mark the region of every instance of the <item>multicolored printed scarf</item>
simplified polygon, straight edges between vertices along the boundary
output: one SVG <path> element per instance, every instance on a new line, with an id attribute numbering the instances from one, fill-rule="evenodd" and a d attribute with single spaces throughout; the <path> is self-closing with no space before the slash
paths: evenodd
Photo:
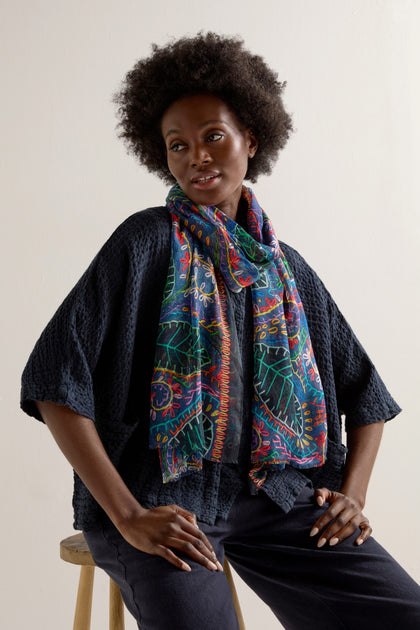
<path id="1" fill-rule="evenodd" d="M 265 480 L 268 467 L 282 469 L 287 465 L 299 468 L 310 468 L 322 465 L 325 460 L 327 428 L 324 394 L 313 352 L 303 307 L 293 278 L 269 220 L 250 189 L 243 187 L 242 197 L 248 202 L 247 221 L 248 232 L 216 207 L 195 205 L 176 184 L 169 192 L 167 204 L 172 220 L 172 252 L 160 317 L 151 395 L 150 448 L 158 448 L 164 483 L 201 468 L 203 459 L 219 462 L 238 462 L 243 394 L 241 358 L 233 313 L 230 306 L 229 291 L 238 292 L 251 284 L 254 320 L 254 391 L 252 409 L 253 420 L 250 476 L 258 489 Z"/>

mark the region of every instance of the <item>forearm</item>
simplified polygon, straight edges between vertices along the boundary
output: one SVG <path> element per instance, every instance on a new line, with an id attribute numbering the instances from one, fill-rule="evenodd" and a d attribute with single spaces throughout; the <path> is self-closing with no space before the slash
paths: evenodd
<path id="1" fill-rule="evenodd" d="M 355 542 L 359 545 L 365 542 L 372 533 L 372 528 L 362 511 L 365 504 L 368 485 L 380 443 L 383 430 L 384 422 L 380 422 L 353 428 L 347 431 L 347 440 L 348 452 L 340 492 L 331 491 L 327 488 L 316 489 L 315 494 L 319 506 L 323 506 L 327 502 L 329 506 L 315 523 L 309 535 L 314 536 L 322 533 L 316 546 L 321 547 L 328 543 L 332 547 L 352 535 L 357 529 L 361 530 Z"/>
<path id="2" fill-rule="evenodd" d="M 129 521 L 143 509 L 129 490 L 113 464 L 110 460 L 105 450 L 92 420 L 77 414 L 68 408 L 56 405 L 50 402 L 36 402 L 38 409 L 59 447 L 78 475 L 118 529 L 122 528 L 125 522 Z"/>
<path id="3" fill-rule="evenodd" d="M 340 491 L 358 502 L 363 509 L 365 504 L 368 485 L 380 443 L 383 431 L 384 422 L 382 421 L 349 429 L 347 433 L 347 444 L 348 450 L 344 472 L 342 486 Z"/>
<path id="4" fill-rule="evenodd" d="M 75 413 L 66 407 L 58 406 L 50 402 L 36 402 L 38 409 L 61 450 L 91 493 L 127 541 L 136 548 L 150 554 L 159 555 L 177 567 L 187 571 L 191 570 L 188 564 L 174 553 L 171 548 L 177 549 L 186 553 L 192 558 L 210 570 L 223 570 L 210 543 L 205 535 L 197 526 L 195 515 L 176 505 L 162 506 L 152 509 L 143 508 L 131 493 L 109 458 L 93 423 L 90 419 Z"/>

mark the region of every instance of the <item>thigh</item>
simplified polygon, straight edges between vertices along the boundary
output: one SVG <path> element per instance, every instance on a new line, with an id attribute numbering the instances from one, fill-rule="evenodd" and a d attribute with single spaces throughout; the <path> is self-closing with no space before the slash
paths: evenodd
<path id="1" fill-rule="evenodd" d="M 250 503 L 245 506 L 249 528 L 238 528 L 238 535 L 225 539 L 225 552 L 237 572 L 269 606 L 288 630 L 300 630 L 308 628 L 312 630 L 369 630 L 376 627 L 386 630 L 393 630 L 399 627 L 409 630 L 420 628 L 420 588 L 393 558 L 372 538 L 361 546 L 354 545 L 357 534 L 336 546 L 318 549 L 315 540 L 309 537 L 309 531 L 323 509 L 316 505 L 311 491 L 305 490 L 299 497 L 293 510 L 285 516 L 269 499 L 260 499 L 259 515 L 254 513 Z"/>
<path id="2" fill-rule="evenodd" d="M 130 545 L 113 526 L 107 526 L 101 529 L 84 533 L 96 564 L 107 572 L 119 586 L 126 606 L 136 619 L 141 630 L 162 630 L 168 628 L 172 630 L 221 630 L 238 630 L 238 624 L 229 586 L 224 573 L 212 572 L 186 557 L 182 556 L 191 567 L 191 572 L 185 572 L 175 567 L 162 558 L 141 552 Z M 211 540 L 219 559 L 223 564 L 223 548 L 220 541 Z"/>

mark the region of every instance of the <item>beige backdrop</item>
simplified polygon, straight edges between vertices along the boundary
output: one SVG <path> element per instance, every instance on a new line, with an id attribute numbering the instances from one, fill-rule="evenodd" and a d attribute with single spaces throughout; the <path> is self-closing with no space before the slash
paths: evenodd
<path id="1" fill-rule="evenodd" d="M 420 4 L 415 0 L 255 0 L 202 2 L 158 0 L 2 0 L 1 15 L 2 160 L 3 164 L 1 242 L 2 268 L 2 370 L 1 379 L 2 464 L 1 627 L 6 629 L 41 628 L 47 630 L 71 628 L 78 569 L 58 560 L 58 540 L 72 532 L 71 471 L 44 428 L 18 410 L 19 380 L 25 361 L 44 325 L 113 229 L 131 212 L 164 202 L 165 187 L 136 164 L 116 138 L 110 95 L 136 59 L 149 53 L 151 43 L 203 29 L 242 35 L 251 49 L 262 54 L 288 83 L 286 99 L 297 129 L 271 177 L 262 179 L 255 188 L 260 201 L 274 220 L 279 237 L 298 248 L 324 280 L 405 412 L 387 426 L 366 509 L 377 537 L 416 578 L 420 580 L 418 451 L 420 440 L 418 411 L 419 301 L 418 297 L 420 96 L 419 40 Z M 239 590 L 248 630 L 279 628 L 269 610 L 240 583 Z M 97 577 L 93 629 L 106 628 L 106 580 Z"/>

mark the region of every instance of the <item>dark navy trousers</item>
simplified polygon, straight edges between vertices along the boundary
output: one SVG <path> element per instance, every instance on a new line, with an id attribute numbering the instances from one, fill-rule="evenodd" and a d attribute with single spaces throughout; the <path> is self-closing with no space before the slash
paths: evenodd
<path id="1" fill-rule="evenodd" d="M 218 519 L 214 525 L 199 523 L 200 528 L 205 532 L 222 564 L 225 554 L 239 575 L 271 609 L 287 630 L 420 630 L 420 587 L 372 537 L 361 546 L 354 545 L 358 533 L 334 547 L 316 548 L 317 537 L 310 538 L 309 533 L 315 521 L 326 508 L 316 505 L 312 490 L 305 488 L 299 496 L 293 509 L 287 514 L 262 493 L 256 496 L 242 495 L 235 501 L 227 520 Z M 238 626 L 228 583 L 223 572 L 212 572 L 183 555 L 193 570 L 189 573 L 179 570 L 162 558 L 138 551 L 125 541 L 111 524 L 96 530 L 84 533 L 95 560 L 119 585 L 126 605 L 136 619 L 141 630 L 237 630 Z"/>

